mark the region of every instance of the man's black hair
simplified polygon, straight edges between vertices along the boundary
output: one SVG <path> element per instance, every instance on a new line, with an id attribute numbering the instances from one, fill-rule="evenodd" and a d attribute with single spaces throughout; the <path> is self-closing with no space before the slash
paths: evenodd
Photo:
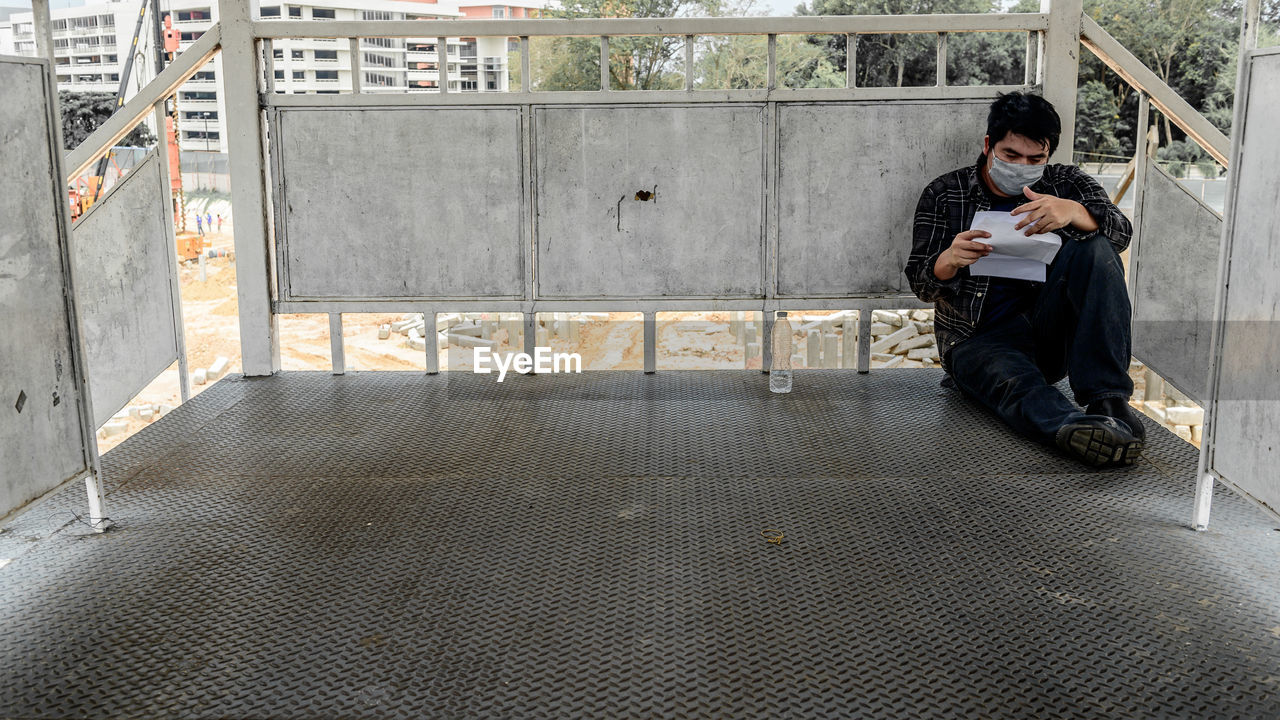
<path id="1" fill-rule="evenodd" d="M 1050 155 L 1055 150 L 1059 142 L 1061 130 L 1061 121 L 1052 104 L 1041 96 L 1029 93 L 1013 92 L 999 95 L 990 107 L 987 123 L 987 132 L 992 147 L 1010 132 L 1024 136 L 1036 142 L 1048 142 Z"/>

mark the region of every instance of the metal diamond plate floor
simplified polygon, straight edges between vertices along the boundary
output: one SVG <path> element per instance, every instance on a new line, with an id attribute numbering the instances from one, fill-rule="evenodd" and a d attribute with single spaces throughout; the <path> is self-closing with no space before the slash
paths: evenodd
<path id="1" fill-rule="evenodd" d="M 989 413 L 939 385 L 940 370 L 800 373 L 791 395 L 771 395 L 760 372 L 588 373 L 493 380 L 493 376 L 404 373 L 290 373 L 259 379 L 228 377 L 104 456 L 113 532 L 95 536 L 71 516 L 83 508 L 83 488 L 71 486 L 0 532 L 0 604 L 0 716 L 27 718 L 943 718 L 1280 718 L 1280 535 L 1275 522 L 1230 492 L 1218 491 L 1209 532 L 1188 530 L 1196 450 L 1152 423 L 1145 455 L 1134 468 L 1096 471 L 1006 431 Z M 764 541 L 765 528 L 786 533 L 781 545 Z"/>

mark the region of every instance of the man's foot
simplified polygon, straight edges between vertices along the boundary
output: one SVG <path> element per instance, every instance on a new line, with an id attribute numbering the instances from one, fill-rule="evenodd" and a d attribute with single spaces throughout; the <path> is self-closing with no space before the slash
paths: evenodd
<path id="1" fill-rule="evenodd" d="M 1108 416 L 1087 415 L 1074 422 L 1068 423 L 1058 430 L 1055 440 L 1059 448 L 1073 455 L 1085 463 L 1097 467 L 1116 465 L 1132 465 L 1137 458 L 1143 445 L 1143 440 L 1135 436 L 1125 423 Z"/>
<path id="2" fill-rule="evenodd" d="M 1088 415 L 1099 415 L 1114 418 L 1122 422 L 1129 427 L 1133 435 L 1139 440 L 1145 440 L 1145 428 L 1139 416 L 1134 411 L 1127 401 L 1122 398 L 1113 397 L 1096 400 L 1088 404 L 1086 411 Z"/>

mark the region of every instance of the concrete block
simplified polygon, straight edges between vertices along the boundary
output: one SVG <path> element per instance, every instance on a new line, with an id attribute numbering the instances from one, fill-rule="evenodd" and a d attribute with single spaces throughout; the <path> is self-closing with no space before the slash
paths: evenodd
<path id="1" fill-rule="evenodd" d="M 202 385 L 206 383 L 208 379 L 206 369 L 201 368 L 196 370 L 192 373 L 192 381 L 197 385 Z"/>
<path id="2" fill-rule="evenodd" d="M 834 369 L 839 367 L 839 337 L 833 332 L 828 332 L 823 335 L 822 363 L 824 368 Z"/>
<path id="3" fill-rule="evenodd" d="M 1166 413 L 1162 404 L 1154 401 L 1147 401 L 1143 403 L 1143 405 L 1149 415 L 1153 416 L 1163 424 L 1166 423 Z"/>
<path id="4" fill-rule="evenodd" d="M 930 346 L 909 350 L 906 357 L 911 360 L 922 360 L 927 359 L 932 361 L 941 359 L 936 347 Z"/>
<path id="5" fill-rule="evenodd" d="M 884 363 L 895 357 L 894 355 L 885 353 L 872 353 L 870 357 L 873 363 Z"/>
<path id="6" fill-rule="evenodd" d="M 409 337 L 407 343 L 410 348 L 416 350 L 425 351 L 426 343 L 425 339 L 420 335 L 414 334 Z"/>
<path id="7" fill-rule="evenodd" d="M 903 354 L 914 349 L 926 347 L 935 344 L 935 338 L 931 335 L 916 335 L 899 343 L 892 351 L 894 354 Z"/>
<path id="8" fill-rule="evenodd" d="M 493 348 L 497 345 L 496 341 L 489 339 L 483 339 L 477 336 L 458 334 L 451 331 L 448 335 L 449 342 L 460 347 L 477 347 L 481 346 Z"/>
<path id="9" fill-rule="evenodd" d="M 917 360 L 909 359 L 905 359 L 900 365 L 900 367 L 920 368 L 924 367 L 921 361 Z"/>
<path id="10" fill-rule="evenodd" d="M 1202 425 L 1204 421 L 1204 413 L 1203 409 L 1195 407 L 1177 406 L 1166 408 L 1166 416 L 1169 423 L 1175 425 L 1184 425 L 1189 426 Z"/>
<path id="11" fill-rule="evenodd" d="M 887 310 L 872 310 L 872 321 L 888 324 L 897 327 L 901 327 L 903 323 L 903 317 L 897 313 Z"/>
<path id="12" fill-rule="evenodd" d="M 136 405 L 134 406 L 130 406 L 126 408 L 125 413 L 129 418 L 140 418 L 140 412 L 144 409 L 150 409 L 148 406 Z"/>
<path id="13" fill-rule="evenodd" d="M 931 335 L 935 333 L 935 327 L 932 321 L 925 322 L 915 321 L 912 323 L 916 328 L 918 333 L 922 334 L 929 334 Z"/>
<path id="14" fill-rule="evenodd" d="M 150 408 L 144 408 L 139 411 L 139 419 L 149 422 L 152 420 L 155 415 L 155 411 Z"/>
<path id="15" fill-rule="evenodd" d="M 910 316 L 913 321 L 925 322 L 931 319 L 927 311 L 919 309 L 912 312 Z"/>
<path id="16" fill-rule="evenodd" d="M 1179 437 L 1188 442 L 1192 442 L 1193 439 L 1190 427 L 1183 425 L 1174 425 L 1173 430 Z"/>
<path id="17" fill-rule="evenodd" d="M 891 324 L 879 322 L 873 322 L 871 325 L 871 334 L 874 336 L 881 336 L 890 334 L 896 330 L 897 328 Z"/>
<path id="18" fill-rule="evenodd" d="M 447 333 L 441 332 L 437 332 L 437 350 L 446 350 L 449 344 Z"/>
<path id="19" fill-rule="evenodd" d="M 889 368 L 900 366 L 904 361 L 903 356 L 897 355 L 892 355 L 889 360 L 885 361 L 882 367 Z"/>
<path id="20" fill-rule="evenodd" d="M 453 326 L 447 331 L 451 335 L 464 335 L 479 338 L 481 337 L 482 330 L 479 324 L 471 321 L 467 321 Z"/>
<path id="21" fill-rule="evenodd" d="M 1203 427 L 1202 425 L 1194 425 L 1190 427 L 1191 433 L 1191 441 L 1197 445 L 1201 444 Z"/>
<path id="22" fill-rule="evenodd" d="M 745 348 L 745 359 L 749 360 L 753 359 L 761 353 L 761 347 L 759 342 L 747 342 Z"/>
<path id="23" fill-rule="evenodd" d="M 855 323 L 849 322 L 845 326 L 841 337 L 842 341 L 842 360 L 841 367 L 848 369 L 852 369 L 856 367 L 857 349 L 857 335 Z"/>
<path id="24" fill-rule="evenodd" d="M 173 406 L 165 404 L 159 404 L 156 410 L 157 415 L 161 416 L 166 415 L 173 411 L 175 409 Z"/>
<path id="25" fill-rule="evenodd" d="M 811 368 L 817 368 L 821 367 L 821 338 L 818 330 L 811 330 L 807 332 L 806 345 L 806 367 Z"/>
<path id="26" fill-rule="evenodd" d="M 407 331 L 407 338 L 411 341 L 424 339 L 423 329 L 425 328 L 411 327 Z"/>
<path id="27" fill-rule="evenodd" d="M 391 332 L 391 326 L 388 324 L 381 324 L 378 329 L 377 335 L 378 339 L 388 339 Z"/>
<path id="28" fill-rule="evenodd" d="M 882 338 L 871 345 L 871 352 L 884 352 L 901 342 L 917 335 L 917 331 L 913 325 L 909 324 L 906 326 Z"/>
<path id="29" fill-rule="evenodd" d="M 128 423 L 124 421 L 110 421 L 103 425 L 100 432 L 102 433 L 104 437 L 109 437 L 122 434 L 128 430 Z"/>

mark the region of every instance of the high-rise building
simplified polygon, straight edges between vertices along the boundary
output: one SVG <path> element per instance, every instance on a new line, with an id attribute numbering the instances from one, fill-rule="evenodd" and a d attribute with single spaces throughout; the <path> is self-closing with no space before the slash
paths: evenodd
<path id="1" fill-rule="evenodd" d="M 142 5 L 150 6 L 150 0 L 111 0 L 51 11 L 57 81 L 59 90 L 117 92 Z M 548 0 L 517 0 L 518 5 L 463 5 L 407 0 L 310 0 L 302 4 L 262 0 L 259 10 L 261 19 L 306 20 L 406 20 L 468 17 L 503 18 L 536 17 Z M 439 92 L 438 38 L 362 38 L 358 48 L 360 81 L 363 92 Z M 353 88 L 351 46 L 345 39 L 280 39 L 273 43 L 272 79 L 277 93 L 332 94 Z M 221 58 L 217 56 L 177 90 L 179 145 L 184 150 L 226 151 L 225 108 L 220 88 Z M 446 38 L 449 92 L 508 90 L 507 53 L 512 46 L 505 38 Z M 160 12 L 170 15 L 184 51 L 219 19 L 217 0 L 163 0 Z M 36 55 L 32 14 L 24 11 L 0 22 L 0 53 Z M 126 99 L 155 75 L 154 27 L 149 12 L 134 52 L 134 63 L 126 90 Z"/>

